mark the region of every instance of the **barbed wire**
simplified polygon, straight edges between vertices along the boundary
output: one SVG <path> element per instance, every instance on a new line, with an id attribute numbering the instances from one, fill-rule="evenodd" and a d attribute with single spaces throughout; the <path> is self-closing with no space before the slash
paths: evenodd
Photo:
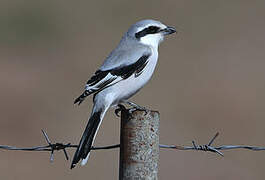
<path id="1" fill-rule="evenodd" d="M 202 145 L 196 145 L 195 141 L 192 141 L 192 146 L 187 146 L 169 145 L 159 145 L 161 149 L 162 148 L 172 149 L 179 150 L 189 150 L 204 151 L 213 152 L 219 154 L 220 156 L 224 156 L 224 154 L 219 150 L 223 150 L 240 149 L 246 149 L 254 151 L 265 151 L 265 147 L 250 146 L 244 145 L 224 145 L 215 147 L 213 146 L 212 145 L 215 140 L 219 135 L 218 131 L 214 136 L 209 142 L 208 144 Z"/>
<path id="2" fill-rule="evenodd" d="M 204 151 L 208 152 L 212 152 L 217 154 L 221 156 L 224 156 L 221 150 L 242 149 L 246 149 L 254 151 L 261 151 L 265 150 L 265 147 L 250 146 L 242 145 L 224 145 L 215 147 L 213 146 L 212 145 L 215 140 L 219 135 L 218 131 L 214 137 L 210 140 L 208 144 L 202 145 L 197 145 L 194 140 L 193 142 L 192 140 L 192 146 L 171 145 L 165 145 L 161 144 L 158 146 L 162 149 L 186 150 Z M 70 143 L 52 143 L 49 138 L 47 134 L 44 130 L 41 130 L 44 137 L 48 145 L 42 146 L 28 147 L 20 148 L 12 146 L 4 145 L 0 145 L 0 149 L 8 150 L 23 151 L 47 151 L 51 152 L 50 157 L 50 161 L 53 162 L 54 160 L 54 151 L 63 151 L 65 156 L 66 160 L 70 160 L 67 152 L 66 149 L 71 148 L 76 148 L 79 146 L 77 145 L 73 145 Z M 113 144 L 115 145 L 102 146 L 98 146 L 96 147 L 92 146 L 91 150 L 102 150 L 119 148 L 121 144 Z"/>

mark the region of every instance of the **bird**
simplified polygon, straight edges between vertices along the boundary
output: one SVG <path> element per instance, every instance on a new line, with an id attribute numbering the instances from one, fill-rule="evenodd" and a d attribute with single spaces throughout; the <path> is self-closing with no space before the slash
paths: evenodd
<path id="1" fill-rule="evenodd" d="M 138 92 L 150 79 L 155 69 L 158 59 L 158 50 L 159 44 L 163 41 L 165 36 L 171 34 L 176 33 L 176 29 L 173 27 L 167 26 L 159 21 L 150 19 L 146 19 L 137 22 L 129 27 L 128 31 L 122 37 L 118 45 L 107 57 L 101 66 L 87 82 L 84 91 L 73 103 L 80 105 L 88 95 L 94 94 L 93 99 L 93 106 L 91 114 L 72 161 L 71 165 L 71 169 L 75 167 L 77 163 L 81 160 L 81 165 L 85 165 L 87 163 L 94 140 L 100 125 L 103 119 L 105 114 L 110 107 L 118 107 L 121 103 L 126 103 L 138 109 L 142 110 L 146 109 L 128 100 L 128 99 Z"/>

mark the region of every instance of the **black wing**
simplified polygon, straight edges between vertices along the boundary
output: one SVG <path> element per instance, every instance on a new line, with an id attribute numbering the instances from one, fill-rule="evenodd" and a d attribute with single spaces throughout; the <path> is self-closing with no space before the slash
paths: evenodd
<path id="1" fill-rule="evenodd" d="M 150 57 L 150 54 L 149 54 L 141 56 L 135 63 L 125 66 L 121 66 L 113 69 L 104 71 L 98 70 L 87 82 L 86 87 L 84 93 L 79 96 L 74 102 L 74 104 L 79 103 L 77 104 L 81 104 L 84 99 L 91 94 L 98 92 L 105 88 L 117 83 L 118 82 L 125 79 L 129 78 L 131 75 L 135 74 L 135 77 L 138 77 L 143 71 L 148 62 L 148 58 Z"/>
<path id="2" fill-rule="evenodd" d="M 127 66 L 121 67 L 116 68 L 110 71 L 112 72 L 109 72 L 113 75 L 120 76 L 124 79 L 126 79 L 132 75 L 134 72 L 136 77 L 140 75 L 137 74 L 141 73 L 145 66 L 147 65 L 148 61 L 147 61 L 150 56 L 150 54 L 148 55 L 144 55 L 140 58 L 133 64 Z"/>

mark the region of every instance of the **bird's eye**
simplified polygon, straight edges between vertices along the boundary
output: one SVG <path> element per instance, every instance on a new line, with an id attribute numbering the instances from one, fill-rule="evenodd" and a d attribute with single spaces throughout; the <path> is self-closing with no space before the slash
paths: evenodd
<path id="1" fill-rule="evenodd" d="M 154 34 L 159 32 L 160 30 L 160 28 L 156 26 L 150 26 L 136 33 L 135 36 L 138 40 L 139 39 L 144 36 L 150 34 Z"/>

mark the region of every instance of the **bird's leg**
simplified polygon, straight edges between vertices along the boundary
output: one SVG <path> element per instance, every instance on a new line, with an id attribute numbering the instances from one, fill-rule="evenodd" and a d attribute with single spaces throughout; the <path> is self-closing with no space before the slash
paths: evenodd
<path id="1" fill-rule="evenodd" d="M 117 117 L 120 117 L 119 113 L 123 110 L 127 109 L 121 104 L 116 105 L 119 106 L 115 109 L 115 113 Z"/>
<path id="2" fill-rule="evenodd" d="M 147 115 L 148 109 L 139 105 L 137 105 L 137 104 L 130 101 L 125 101 L 123 102 L 133 107 L 130 109 L 129 110 L 130 113 L 136 110 L 145 111 L 145 115 L 146 113 Z"/>

